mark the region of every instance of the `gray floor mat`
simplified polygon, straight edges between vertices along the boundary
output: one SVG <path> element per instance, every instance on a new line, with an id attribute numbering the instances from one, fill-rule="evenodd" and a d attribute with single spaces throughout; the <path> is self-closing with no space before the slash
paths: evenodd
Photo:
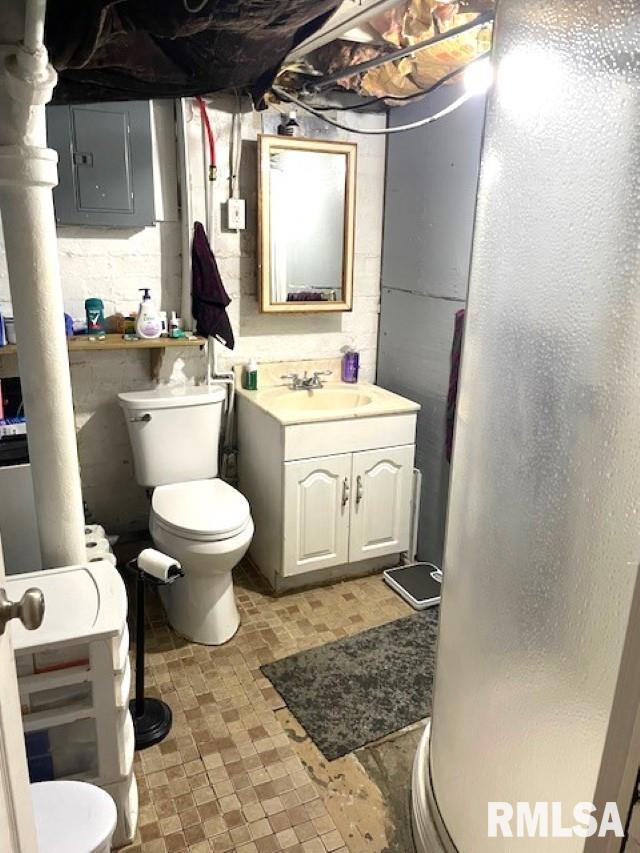
<path id="1" fill-rule="evenodd" d="M 270 680 L 289 708 L 326 758 L 330 761 L 430 715 L 439 608 L 435 607 L 338 641 L 305 651 L 261 667 L 263 674 Z"/>

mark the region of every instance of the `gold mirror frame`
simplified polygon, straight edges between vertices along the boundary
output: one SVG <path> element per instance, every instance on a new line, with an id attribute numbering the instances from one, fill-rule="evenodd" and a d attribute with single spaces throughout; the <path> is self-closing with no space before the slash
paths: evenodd
<path id="1" fill-rule="evenodd" d="M 351 143 L 294 137 L 258 134 L 258 262 L 260 297 L 260 310 L 264 313 L 301 313 L 350 312 L 353 306 L 353 270 L 355 223 L 355 193 L 357 144 Z M 271 301 L 271 284 L 270 177 L 269 173 L 270 155 L 273 151 L 282 149 L 342 154 L 346 155 L 346 167 L 342 277 L 342 300 L 320 302 L 286 302 L 276 303 Z"/>

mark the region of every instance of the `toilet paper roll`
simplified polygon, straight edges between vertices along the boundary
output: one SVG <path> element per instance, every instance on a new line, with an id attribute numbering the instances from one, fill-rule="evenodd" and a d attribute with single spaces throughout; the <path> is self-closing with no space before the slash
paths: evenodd
<path id="1" fill-rule="evenodd" d="M 101 537 L 90 537 L 85 540 L 85 545 L 88 557 L 92 557 L 99 553 L 111 553 L 111 547 L 107 538 Z"/>
<path id="2" fill-rule="evenodd" d="M 139 569 L 152 576 L 164 582 L 171 580 L 182 573 L 180 563 L 174 559 L 162 553 L 155 549 L 148 548 L 140 552 L 137 561 Z"/>
<path id="3" fill-rule="evenodd" d="M 84 530 L 86 539 L 92 539 L 105 538 L 105 531 L 103 526 L 98 524 L 86 524 Z"/>
<path id="4" fill-rule="evenodd" d="M 104 552 L 94 553 L 94 555 L 88 558 L 88 563 L 94 563 L 100 561 L 104 561 L 109 563 L 114 566 L 118 564 L 115 555 L 111 553 Z"/>

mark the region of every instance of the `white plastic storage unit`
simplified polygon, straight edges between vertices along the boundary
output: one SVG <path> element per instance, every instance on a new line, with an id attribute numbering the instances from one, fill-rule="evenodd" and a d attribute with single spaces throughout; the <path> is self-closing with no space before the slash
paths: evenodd
<path id="1" fill-rule="evenodd" d="M 94 783 L 109 793 L 116 803 L 119 818 L 113 843 L 117 846 L 130 842 L 135 834 L 138 815 L 138 791 L 133 771 L 134 733 L 128 706 L 131 673 L 128 655 L 127 600 L 124 584 L 117 571 L 109 561 L 17 575 L 6 579 L 7 595 L 17 601 L 28 587 L 41 588 L 45 599 L 45 614 L 41 628 L 29 632 L 14 620 L 12 628 L 31 782 L 55 779 L 75 779 Z"/>

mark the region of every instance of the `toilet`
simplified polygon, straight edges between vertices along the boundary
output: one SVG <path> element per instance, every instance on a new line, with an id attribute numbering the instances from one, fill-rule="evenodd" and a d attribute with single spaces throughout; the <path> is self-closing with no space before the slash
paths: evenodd
<path id="1" fill-rule="evenodd" d="M 30 785 L 36 829 L 39 853 L 109 853 L 117 819 L 117 813 L 114 801 L 104 790 L 85 782 L 60 780 L 35 783 Z"/>
<path id="2" fill-rule="evenodd" d="M 169 386 L 153 390 L 118 394 L 127 422 L 137 482 L 152 491 L 149 527 L 155 547 L 180 562 L 185 576 L 172 584 L 161 588 L 161 596 L 171 625 L 176 632 L 190 640 L 209 645 L 219 645 L 229 640 L 239 628 L 239 617 L 232 584 L 232 570 L 245 555 L 253 536 L 254 528 L 247 499 L 218 476 L 219 446 L 225 391 L 218 386 L 204 387 Z"/>

